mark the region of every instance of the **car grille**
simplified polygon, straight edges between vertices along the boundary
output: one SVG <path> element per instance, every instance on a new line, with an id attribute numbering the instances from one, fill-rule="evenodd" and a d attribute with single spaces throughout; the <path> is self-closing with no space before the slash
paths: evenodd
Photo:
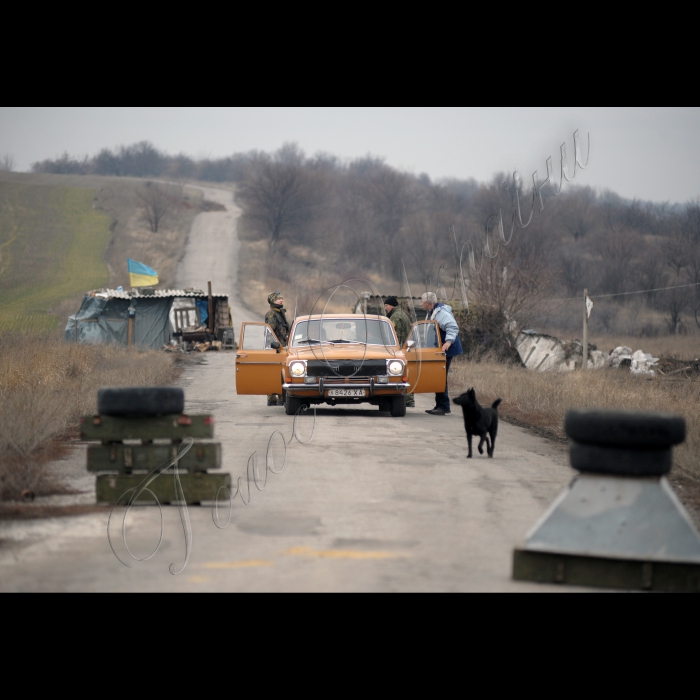
<path id="1" fill-rule="evenodd" d="M 382 360 L 363 361 L 359 360 L 357 361 L 309 361 L 307 367 L 307 374 L 309 377 L 348 378 L 357 379 L 365 377 L 387 376 L 387 370 L 386 361 Z"/>

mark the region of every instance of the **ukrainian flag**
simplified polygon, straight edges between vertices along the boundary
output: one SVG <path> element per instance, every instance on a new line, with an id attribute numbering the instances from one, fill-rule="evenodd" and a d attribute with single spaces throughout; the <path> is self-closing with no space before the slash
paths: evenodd
<path id="1" fill-rule="evenodd" d="M 158 273 L 151 268 L 141 263 L 128 259 L 128 266 L 130 277 L 130 287 L 141 287 L 154 286 L 159 284 Z"/>

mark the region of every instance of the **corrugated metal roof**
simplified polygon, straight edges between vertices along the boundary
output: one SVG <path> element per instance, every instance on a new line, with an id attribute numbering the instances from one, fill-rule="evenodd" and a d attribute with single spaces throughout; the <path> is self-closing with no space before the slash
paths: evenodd
<path id="1" fill-rule="evenodd" d="M 154 290 L 154 294 L 142 294 L 135 290 L 131 292 L 108 289 L 100 289 L 89 293 L 92 295 L 105 295 L 111 299 L 121 299 L 128 300 L 134 298 L 140 298 L 144 299 L 155 298 L 195 298 L 204 299 L 208 298 L 208 293 L 201 291 L 173 290 Z M 223 299 L 227 299 L 229 295 L 225 294 L 212 294 L 213 298 Z"/>

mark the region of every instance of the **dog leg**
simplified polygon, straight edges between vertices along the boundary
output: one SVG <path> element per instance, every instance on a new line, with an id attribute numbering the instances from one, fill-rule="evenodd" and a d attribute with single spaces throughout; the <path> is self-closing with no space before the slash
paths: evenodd
<path id="1" fill-rule="evenodd" d="M 472 444 L 472 434 L 467 433 L 468 446 L 469 450 L 468 451 L 468 455 L 467 459 L 472 459 L 473 457 Z"/>
<path id="2" fill-rule="evenodd" d="M 486 437 L 487 436 L 482 436 L 478 448 L 480 455 L 484 454 L 483 446 L 485 441 L 487 444 L 487 448 L 488 446 L 488 441 Z"/>
<path id="3" fill-rule="evenodd" d="M 499 425 L 498 415 L 496 414 L 490 428 L 491 444 L 491 450 L 489 455 L 492 459 L 495 451 L 495 444 L 498 431 L 498 423 Z M 497 408 L 497 404 L 494 404 L 494 408 Z"/>

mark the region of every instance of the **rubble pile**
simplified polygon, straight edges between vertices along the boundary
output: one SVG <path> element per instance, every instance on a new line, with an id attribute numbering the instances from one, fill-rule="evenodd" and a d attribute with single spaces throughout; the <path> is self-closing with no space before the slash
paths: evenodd
<path id="1" fill-rule="evenodd" d="M 552 336 L 538 333 L 532 330 L 527 330 L 520 333 L 516 341 L 516 348 L 525 367 L 537 371 L 571 372 L 582 367 L 583 361 L 583 348 L 580 341 L 564 342 Z M 606 359 L 603 353 L 599 351 L 593 346 L 589 346 L 588 369 L 600 369 L 606 366 Z"/>
<path id="2" fill-rule="evenodd" d="M 613 350 L 608 357 L 608 365 L 613 369 L 629 367 L 633 374 L 638 375 L 655 376 L 656 372 L 653 368 L 658 362 L 660 358 L 655 358 L 650 354 L 645 353 L 640 350 L 633 353 L 632 349 L 628 347 L 622 346 Z"/>
<path id="3" fill-rule="evenodd" d="M 516 342 L 516 348 L 525 367 L 532 370 L 543 372 L 547 371 L 570 372 L 581 368 L 583 363 L 583 350 L 581 342 L 577 340 L 565 342 L 554 337 L 531 330 L 520 332 Z M 631 348 L 622 346 L 615 349 L 607 356 L 591 345 L 589 349 L 588 368 L 597 370 L 607 367 L 624 369 L 629 368 L 633 374 L 643 376 L 655 376 L 656 372 L 655 367 L 660 360 L 640 350 L 633 353 Z"/>

